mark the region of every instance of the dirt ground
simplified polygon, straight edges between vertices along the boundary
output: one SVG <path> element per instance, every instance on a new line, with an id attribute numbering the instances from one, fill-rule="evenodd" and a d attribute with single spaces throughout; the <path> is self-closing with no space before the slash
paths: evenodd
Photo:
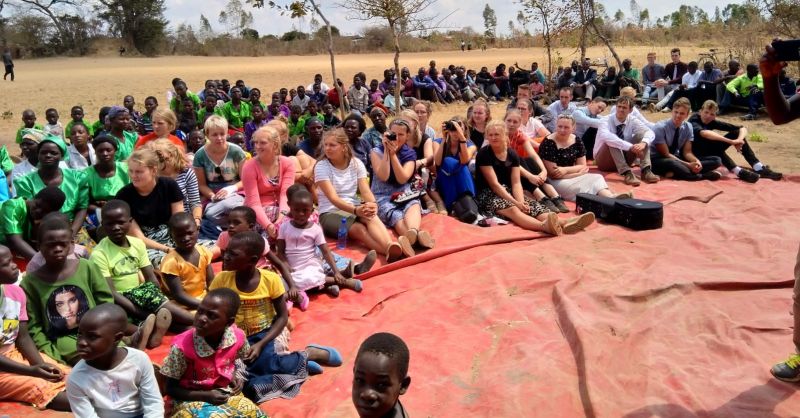
<path id="1" fill-rule="evenodd" d="M 331 80 L 328 55 L 313 56 L 258 57 L 253 58 L 195 57 L 125 58 L 121 57 L 83 58 L 60 58 L 16 61 L 16 82 L 7 81 L 0 84 L 0 143 L 7 144 L 12 155 L 18 153 L 13 137 L 21 122 L 21 113 L 26 107 L 35 110 L 39 123 L 45 123 L 44 112 L 49 106 L 58 109 L 63 124 L 68 123 L 70 106 L 82 104 L 89 120 L 94 121 L 101 106 L 121 103 L 124 95 L 131 94 L 136 98 L 138 109 L 143 110 L 144 97 L 152 95 L 164 102 L 173 77 L 182 77 L 193 91 L 199 91 L 207 78 L 243 79 L 250 87 L 259 87 L 265 97 L 282 86 L 309 85 L 315 73 L 322 73 L 329 85 Z M 401 55 L 401 64 L 414 70 L 435 58 L 440 68 L 452 63 L 478 69 L 482 66 L 493 67 L 502 62 L 508 65 L 518 62 L 525 68 L 534 60 L 546 67 L 543 48 L 524 49 L 495 49 L 486 51 L 419 53 Z M 764 118 L 758 121 L 742 123 L 765 140 L 751 144 L 763 161 L 784 172 L 800 172 L 800 142 L 795 131 L 800 122 L 776 127 Z M 392 66 L 392 54 L 337 55 L 337 71 L 341 79 L 349 81 L 356 72 L 364 71 L 370 78 L 381 79 L 383 69 Z M 662 63 L 667 62 L 670 47 L 622 47 L 619 52 L 621 57 L 630 57 L 637 68 L 643 66 L 647 52 L 654 49 Z M 436 106 L 433 117 L 434 124 L 455 114 L 465 114 L 466 105 Z M 684 61 L 695 60 L 701 48 L 682 46 Z M 558 50 L 565 64 L 578 57 L 577 51 L 570 49 Z M 591 48 L 587 57 L 612 59 L 603 48 Z M 648 118 L 661 119 L 667 115 L 645 113 Z M 494 116 L 502 116 L 504 106 L 499 104 Z"/>

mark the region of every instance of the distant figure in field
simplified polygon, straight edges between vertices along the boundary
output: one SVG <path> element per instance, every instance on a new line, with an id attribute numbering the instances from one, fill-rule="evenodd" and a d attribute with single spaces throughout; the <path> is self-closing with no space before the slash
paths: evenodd
<path id="1" fill-rule="evenodd" d="M 11 81 L 13 82 L 15 77 L 14 72 L 14 66 L 11 54 L 9 48 L 5 48 L 2 57 L 5 68 L 4 81 L 10 73 L 11 77 Z"/>
<path id="2" fill-rule="evenodd" d="M 122 56 L 125 54 L 126 50 L 127 49 L 123 46 L 122 45 L 119 49 L 119 53 L 121 57 Z"/>

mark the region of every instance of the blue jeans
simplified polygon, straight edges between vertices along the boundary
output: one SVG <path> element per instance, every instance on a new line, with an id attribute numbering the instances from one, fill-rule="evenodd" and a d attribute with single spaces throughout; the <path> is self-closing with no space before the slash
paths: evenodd
<path id="1" fill-rule="evenodd" d="M 731 105 L 748 106 L 748 114 L 756 114 L 764 102 L 763 92 L 759 91 L 748 96 L 734 96 L 730 91 L 726 90 L 722 100 L 719 105 L 721 111 L 726 111 Z"/>

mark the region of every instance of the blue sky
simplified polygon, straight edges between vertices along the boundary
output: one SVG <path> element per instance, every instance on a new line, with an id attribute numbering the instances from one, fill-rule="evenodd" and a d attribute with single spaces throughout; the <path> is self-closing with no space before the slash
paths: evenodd
<path id="1" fill-rule="evenodd" d="M 203 13 L 218 31 L 223 30 L 217 18 L 229 0 L 166 0 L 166 16 L 173 28 L 181 23 L 187 23 L 197 28 L 199 21 L 199 13 Z M 487 0 L 438 0 L 436 4 L 441 16 L 452 13 L 443 26 L 458 28 L 472 26 L 478 33 L 483 31 L 482 11 Z M 302 21 L 289 19 L 268 8 L 253 9 L 254 27 L 261 34 L 274 34 L 279 35 L 294 28 L 308 32 L 309 19 Z M 342 10 L 334 6 L 334 1 L 320 0 L 324 12 L 335 26 L 339 27 L 343 34 L 355 34 L 370 23 L 347 20 Z M 516 26 L 516 16 L 520 8 L 517 2 L 512 0 L 489 1 L 497 14 L 498 33 L 508 33 L 508 20 L 514 20 Z M 658 2 L 651 2 L 644 0 L 638 0 L 640 7 L 649 9 L 651 20 L 674 11 L 680 3 Z M 731 0 L 683 0 L 683 4 L 704 8 L 712 16 L 716 5 L 723 9 Z M 610 16 L 618 9 L 622 10 L 626 18 L 630 17 L 630 0 L 609 0 L 601 2 Z M 506 9 L 500 7 L 503 3 L 511 6 Z"/>

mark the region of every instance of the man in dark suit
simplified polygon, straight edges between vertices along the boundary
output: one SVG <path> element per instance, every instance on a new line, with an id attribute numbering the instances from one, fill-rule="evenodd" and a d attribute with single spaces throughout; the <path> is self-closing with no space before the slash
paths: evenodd
<path id="1" fill-rule="evenodd" d="M 591 100 L 597 87 L 598 82 L 597 79 L 597 74 L 596 70 L 590 67 L 590 60 L 585 59 L 575 75 L 573 82 L 573 96 L 577 98 L 584 98 L 587 100 Z"/>

